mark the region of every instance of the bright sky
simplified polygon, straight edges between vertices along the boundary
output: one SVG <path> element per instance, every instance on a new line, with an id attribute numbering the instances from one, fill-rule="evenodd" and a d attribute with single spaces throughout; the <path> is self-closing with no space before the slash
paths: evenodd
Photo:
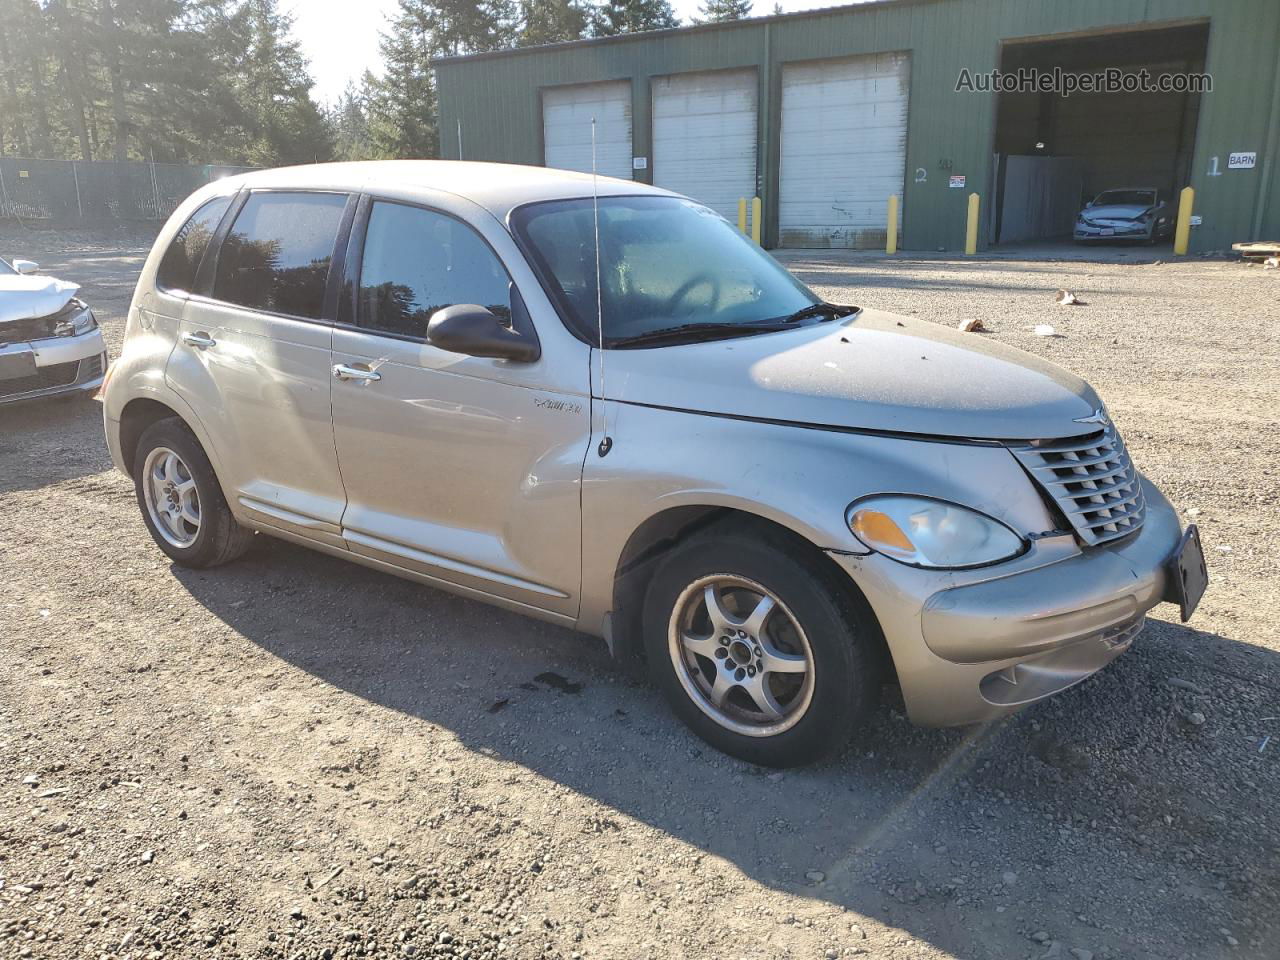
<path id="1" fill-rule="evenodd" d="M 379 70 L 378 34 L 384 27 L 386 18 L 396 10 L 397 0 L 361 0 L 356 5 L 347 0 L 281 0 L 280 7 L 295 18 L 294 31 L 311 63 L 312 75 L 316 82 L 315 93 L 320 100 L 331 102 L 337 98 L 349 80 L 358 80 L 365 69 Z M 780 0 L 785 12 L 837 5 L 842 0 Z M 673 7 L 686 24 L 696 14 L 703 0 L 673 0 Z M 765 15 L 773 10 L 774 0 L 755 0 L 755 14 Z"/>

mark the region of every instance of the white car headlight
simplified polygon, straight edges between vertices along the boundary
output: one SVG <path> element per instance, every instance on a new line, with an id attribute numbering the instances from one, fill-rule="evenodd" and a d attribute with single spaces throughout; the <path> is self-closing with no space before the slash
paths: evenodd
<path id="1" fill-rule="evenodd" d="M 974 510 L 944 501 L 919 496 L 884 494 L 861 499 L 851 506 L 848 515 L 849 528 L 861 542 L 871 549 L 908 565 L 939 569 L 983 566 L 1011 558 L 1023 552 L 1026 542 L 1004 524 Z"/>
<path id="2" fill-rule="evenodd" d="M 91 310 L 82 302 L 78 300 L 73 300 L 56 315 L 55 335 L 64 337 L 77 336 L 89 332 L 97 327 L 96 319 Z"/>

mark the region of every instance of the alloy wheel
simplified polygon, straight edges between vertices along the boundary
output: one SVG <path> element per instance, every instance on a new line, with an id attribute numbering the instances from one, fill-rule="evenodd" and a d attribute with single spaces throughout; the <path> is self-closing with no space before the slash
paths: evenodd
<path id="1" fill-rule="evenodd" d="M 729 730 L 749 736 L 768 737 L 788 730 L 803 717 L 812 699 L 814 686 L 814 660 L 808 639 L 793 613 L 768 588 L 740 576 L 721 574 L 702 577 L 686 587 L 674 606 L 669 628 L 668 646 L 673 666 L 686 693 L 704 713 Z"/>
<path id="2" fill-rule="evenodd" d="M 195 481 L 189 468 L 177 453 L 166 447 L 156 447 L 147 456 L 143 470 L 143 487 L 147 509 L 154 527 L 170 545 L 180 548 L 190 547 L 198 536 L 201 523 L 200 501 Z"/>

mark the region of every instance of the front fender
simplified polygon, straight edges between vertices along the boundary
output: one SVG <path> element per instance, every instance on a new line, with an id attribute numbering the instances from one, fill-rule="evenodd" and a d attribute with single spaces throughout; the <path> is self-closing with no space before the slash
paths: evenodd
<path id="1" fill-rule="evenodd" d="M 598 456 L 594 441 L 583 469 L 583 601 L 579 629 L 598 635 L 613 604 L 614 579 L 622 553 L 632 533 L 649 519 L 671 508 L 694 506 L 726 507 L 776 522 L 824 550 L 863 554 L 867 552 L 845 524 L 846 507 L 857 498 L 876 493 L 913 493 L 953 501 L 978 509 L 1025 533 L 1041 533 L 1055 526 L 1049 512 L 1016 459 L 1000 444 L 919 440 L 812 428 L 613 403 L 608 404 L 612 446 L 605 457 Z"/>

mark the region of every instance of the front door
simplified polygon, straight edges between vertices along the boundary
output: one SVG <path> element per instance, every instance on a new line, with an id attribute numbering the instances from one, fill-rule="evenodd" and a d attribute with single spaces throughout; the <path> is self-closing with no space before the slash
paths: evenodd
<path id="1" fill-rule="evenodd" d="M 516 290 L 505 267 L 483 237 L 462 219 L 430 208 L 389 201 L 373 201 L 369 207 L 365 232 L 354 237 L 348 260 L 354 289 L 351 324 L 339 324 L 334 331 L 333 431 L 348 502 L 341 526 L 350 550 L 423 574 L 474 594 L 567 617 L 577 616 L 580 581 L 580 486 L 583 458 L 589 439 L 590 401 L 566 384 L 586 377 L 585 368 L 566 375 L 545 357 L 530 364 L 453 354 L 425 343 L 426 323 L 433 312 L 456 303 L 481 304 L 509 322 Z"/>
<path id="2" fill-rule="evenodd" d="M 225 494 L 262 525 L 341 546 L 340 524 L 345 497 L 333 443 L 330 414 L 332 328 L 322 319 L 328 274 L 348 196 L 334 193 L 254 192 L 246 199 L 218 253 L 211 291 L 188 301 L 175 347 L 166 370 L 166 379 L 198 409 L 217 454 Z"/>

